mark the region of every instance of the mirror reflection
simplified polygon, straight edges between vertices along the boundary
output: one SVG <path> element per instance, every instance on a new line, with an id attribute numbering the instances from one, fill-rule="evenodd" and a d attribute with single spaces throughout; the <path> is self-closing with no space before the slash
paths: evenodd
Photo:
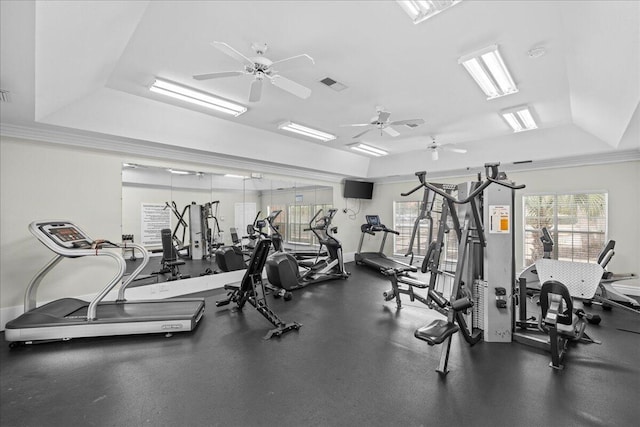
<path id="1" fill-rule="evenodd" d="M 122 232 L 124 237 L 144 246 L 152 256 L 147 269 L 138 281 L 137 285 L 186 279 L 244 269 L 257 239 L 261 236 L 280 236 L 282 244 L 282 251 L 315 251 L 318 246 L 317 238 L 308 230 L 310 222 L 321 208 L 325 213 L 333 206 L 333 187 L 297 183 L 291 180 L 235 174 L 208 172 L 125 163 L 122 169 Z M 124 257 L 132 264 L 136 263 L 135 254 L 129 253 Z"/>

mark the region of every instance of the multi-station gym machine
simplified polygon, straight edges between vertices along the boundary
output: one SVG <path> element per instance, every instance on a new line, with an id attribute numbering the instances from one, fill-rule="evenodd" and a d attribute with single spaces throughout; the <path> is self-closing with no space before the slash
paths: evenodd
<path id="1" fill-rule="evenodd" d="M 219 201 L 208 202 L 204 204 L 197 204 L 194 202 L 184 207 L 182 211 L 178 210 L 176 203 L 172 201 L 172 203 L 166 202 L 166 208 L 170 208 L 177 220 L 176 224 L 172 232 L 171 236 L 173 244 L 180 257 L 194 259 L 204 259 L 212 255 L 214 250 L 221 246 L 221 233 L 217 218 L 217 210 L 219 205 Z M 187 232 L 189 237 L 188 243 L 186 244 Z"/>
<path id="2" fill-rule="evenodd" d="M 546 259 L 538 261 L 538 271 L 546 270 L 544 282 L 550 282 L 540 291 L 541 311 L 537 322 L 532 322 L 526 315 L 526 295 L 522 290 L 526 285 L 516 280 L 514 218 L 515 191 L 525 187 L 508 180 L 495 164 L 485 164 L 485 179 L 453 185 L 426 182 L 426 172 L 416 172 L 420 184 L 402 195 L 407 196 L 421 189 L 425 191 L 407 255 L 412 255 L 414 239 L 422 220 L 429 220 L 429 245 L 422 264 L 422 273 L 429 273 L 429 282 L 425 283 L 410 276 L 406 270 L 392 269 L 385 271 L 393 287 L 382 295 L 387 301 L 396 300 L 397 308 L 401 308 L 400 294 L 408 295 L 411 301 L 417 300 L 444 315 L 447 319 L 437 319 L 415 331 L 415 337 L 432 345 L 442 345 L 441 356 L 437 372 L 446 375 L 452 336 L 459 331 L 467 343 L 473 345 L 482 340 L 486 342 L 519 342 L 551 351 L 551 367 L 560 368 L 567 340 L 591 340 L 583 333 L 587 320 L 591 321 L 585 312 L 573 308 L 573 298 L 589 298 L 593 296 L 601 267 Z M 445 252 L 450 244 L 457 246 L 455 269 L 448 271 Z M 434 215 L 439 214 L 435 236 L 433 240 Z M 417 289 L 426 289 L 426 295 L 421 295 Z M 450 293 L 444 290 L 450 284 Z"/>
<path id="3" fill-rule="evenodd" d="M 426 172 L 415 173 L 420 181 L 419 186 L 401 195 L 406 196 L 424 188 L 423 205 L 434 206 L 433 195 L 439 195 L 442 200 L 436 237 L 429 245 L 422 267 L 422 272 L 429 272 L 429 283 L 422 283 L 404 272 L 388 272 L 393 288 L 385 293 L 385 300 L 395 299 L 400 309 L 400 293 L 408 294 L 411 300 L 417 299 L 446 316 L 446 320 L 438 319 L 415 331 L 415 336 L 431 345 L 442 344 L 442 349 L 438 372 L 446 375 L 452 335 L 459 331 L 471 346 L 483 339 L 488 342 L 511 342 L 512 306 L 511 296 L 515 274 L 513 212 L 515 190 L 525 188 L 508 181 L 506 175 L 498 170 L 499 164 L 487 164 L 485 180 L 466 182 L 456 185 L 433 184 L 426 181 Z M 447 274 L 444 261 L 445 240 L 448 233 L 454 233 L 457 246 L 457 258 L 454 272 Z M 441 281 L 448 280 L 451 284 L 450 296 L 444 293 Z M 427 296 L 422 296 L 414 292 L 414 288 L 427 288 Z M 423 211 L 421 217 L 432 218 Z"/>

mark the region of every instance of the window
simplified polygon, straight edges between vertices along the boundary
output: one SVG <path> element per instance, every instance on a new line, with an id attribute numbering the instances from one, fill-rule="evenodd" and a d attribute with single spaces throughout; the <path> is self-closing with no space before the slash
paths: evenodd
<path id="1" fill-rule="evenodd" d="M 267 211 L 271 212 L 281 208 L 282 212 L 276 219 L 275 224 L 279 226 L 279 230 L 283 238 L 283 241 L 288 243 L 309 244 L 320 244 L 311 231 L 303 231 L 309 227 L 309 222 L 319 209 L 323 209 L 323 214 L 326 214 L 328 210 L 333 206 L 329 204 L 311 205 L 276 205 L 268 206 Z"/>
<path id="2" fill-rule="evenodd" d="M 540 239 L 542 227 L 546 227 L 554 240 L 554 247 L 552 255 L 554 259 L 582 262 L 595 262 L 606 241 L 607 223 L 607 193 L 602 192 L 598 193 L 588 193 L 532 195 L 523 197 L 524 252 L 523 257 L 525 266 L 530 265 L 543 256 L 543 248 Z"/>
<path id="3" fill-rule="evenodd" d="M 407 254 L 416 218 L 419 217 L 421 201 L 394 201 L 394 225 L 392 228 L 400 233 L 400 235 L 394 235 L 394 255 L 399 256 L 403 256 Z M 426 253 L 430 240 L 430 223 L 428 219 L 422 219 L 417 229 L 412 249 L 415 257 L 423 257 Z M 446 262 L 455 262 L 457 259 L 457 241 L 455 231 L 453 231 L 453 224 L 449 215 L 447 219 L 449 228 L 451 232 L 445 234 L 444 242 L 445 246 L 442 253 Z M 434 201 L 434 205 L 431 211 L 431 216 L 433 220 L 433 228 L 431 238 L 431 242 L 437 238 L 438 228 L 442 203 L 442 198 L 438 195 Z"/>

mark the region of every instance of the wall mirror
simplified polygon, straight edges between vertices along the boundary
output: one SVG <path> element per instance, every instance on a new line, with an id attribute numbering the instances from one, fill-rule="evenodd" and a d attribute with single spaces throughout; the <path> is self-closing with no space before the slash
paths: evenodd
<path id="1" fill-rule="evenodd" d="M 237 245 L 240 249 L 252 246 L 247 227 L 257 218 L 261 220 L 279 209 L 280 213 L 273 222 L 282 236 L 285 250 L 298 251 L 317 251 L 318 243 L 313 234 L 305 230 L 318 210 L 327 211 L 333 204 L 333 187 L 298 182 L 281 177 L 259 177 L 225 172 L 188 170 L 180 168 L 149 166 L 124 162 L 122 169 L 122 234 L 147 248 L 152 256 L 140 285 L 175 279 L 185 280 L 209 273 L 223 274 L 215 258 L 216 248 Z M 160 260 L 163 256 L 162 229 L 171 230 L 171 242 L 177 253 L 179 259 L 185 263 L 178 266 L 179 273 L 169 271 L 157 274 L 163 267 Z M 265 227 L 265 233 L 274 232 Z M 130 252 L 125 258 L 131 258 Z"/>

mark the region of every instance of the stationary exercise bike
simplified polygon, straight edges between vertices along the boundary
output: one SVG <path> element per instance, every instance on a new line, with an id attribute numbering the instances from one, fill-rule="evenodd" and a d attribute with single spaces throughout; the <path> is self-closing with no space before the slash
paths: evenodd
<path id="1" fill-rule="evenodd" d="M 326 215 L 320 216 L 323 211 L 321 208 L 310 221 L 309 226 L 305 231 L 312 231 L 320 243 L 318 254 L 322 253 L 322 247 L 326 248 L 328 257 L 320 259 L 319 255 L 313 263 L 298 262 L 293 255 L 282 250 L 275 253 L 266 260 L 266 271 L 269 282 L 273 287 L 280 290 L 280 294 L 290 300 L 290 296 L 285 292 L 304 287 L 310 284 L 331 280 L 348 278 L 350 273 L 345 270 L 341 243 L 334 235 L 337 231 L 337 227 L 331 227 L 332 220 L 338 209 L 330 209 Z M 304 273 L 299 272 L 301 267 Z"/>

